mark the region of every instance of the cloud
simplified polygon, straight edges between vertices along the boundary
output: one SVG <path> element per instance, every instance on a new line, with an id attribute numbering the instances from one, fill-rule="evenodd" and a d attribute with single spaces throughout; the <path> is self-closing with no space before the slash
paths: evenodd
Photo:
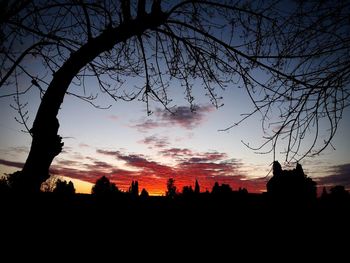
<path id="1" fill-rule="evenodd" d="M 346 189 L 350 190 L 350 163 L 346 163 L 346 164 L 332 166 L 328 169 L 330 174 L 329 176 L 314 178 L 316 179 L 319 186 L 329 186 L 331 187 L 337 185 L 343 185 Z"/>
<path id="2" fill-rule="evenodd" d="M 60 158 L 57 158 L 54 162 L 56 163 L 54 164 L 65 166 L 75 166 L 81 163 L 78 162 L 73 160 Z"/>
<path id="3" fill-rule="evenodd" d="M 213 162 L 216 161 L 227 159 L 228 157 L 226 153 L 212 152 L 205 152 L 207 153 L 200 154 L 199 153 L 197 157 L 191 157 L 188 161 L 188 162 L 193 163 Z"/>
<path id="4" fill-rule="evenodd" d="M 210 112 L 214 109 L 212 105 L 208 105 L 204 106 L 195 106 L 193 111 L 189 106 L 180 106 L 175 109 L 172 113 L 168 111 L 158 109 L 155 114 L 165 123 L 169 125 L 177 125 L 187 129 L 192 129 L 201 124 L 205 119 L 206 114 Z"/>
<path id="5" fill-rule="evenodd" d="M 138 169 L 131 171 L 119 169 L 109 174 L 115 183 L 123 189 L 127 189 L 130 184 L 131 180 L 138 179 L 140 187 L 144 187 L 152 193 L 165 193 L 166 181 L 170 178 L 174 178 L 177 186 L 181 192 L 183 186 L 188 185 L 193 185 L 197 178 L 202 187 L 202 190 L 208 189 L 210 191 L 215 182 L 230 184 L 233 189 L 237 189 L 240 187 L 244 187 L 253 192 L 258 192 L 265 191 L 266 179 L 249 179 L 246 175 L 243 168 L 243 163 L 238 159 L 227 159 L 227 153 L 211 152 L 195 153 L 189 149 L 172 148 L 159 151 L 165 156 L 173 157 L 178 163 L 172 166 L 149 160 L 144 155 L 134 154 L 127 154 L 120 151 L 116 151 L 98 150 L 98 153 L 110 156 L 114 156 L 117 159 L 125 161 L 126 165 L 132 168 Z"/>
<path id="6" fill-rule="evenodd" d="M 143 155 L 139 154 L 124 154 L 119 151 L 115 151 L 97 150 L 98 153 L 113 156 L 118 159 L 121 160 L 125 161 L 127 165 L 134 168 L 138 168 L 142 170 L 142 173 L 162 174 L 166 176 L 171 176 L 172 172 L 173 174 L 173 170 L 170 166 L 164 165 L 163 165 L 154 161 L 150 161 L 146 159 Z"/>
<path id="7" fill-rule="evenodd" d="M 247 188 L 249 192 L 259 192 L 265 190 L 266 181 L 261 179 L 249 179 L 244 171 L 244 164 L 238 159 L 227 159 L 226 153 L 214 152 L 194 152 L 189 149 L 173 148 L 160 151 L 165 155 L 177 157 L 177 163 L 173 165 L 167 165 L 151 159 L 144 155 L 132 153 L 132 154 L 121 151 L 113 151 L 100 149 L 96 150 L 99 155 L 89 158 L 89 163 L 84 162 L 88 159 L 74 160 L 68 158 L 62 158 L 58 160 L 51 166 L 50 173 L 75 179 L 79 179 L 91 183 L 95 183 L 98 178 L 105 176 L 115 183 L 122 190 L 127 191 L 130 185 L 132 180 L 138 180 L 140 189 L 145 188 L 152 194 L 164 194 L 166 189 L 166 183 L 169 178 L 174 178 L 177 188 L 181 191 L 183 186 L 190 185 L 194 186 L 195 179 L 199 181 L 202 191 L 211 190 L 215 182 L 230 184 L 234 190 L 243 187 Z M 0 164 L 19 168 L 23 168 L 23 163 L 0 160 Z M 123 166 L 118 162 L 112 163 L 102 159 L 103 155 L 113 157 L 117 160 L 125 162 Z"/>
<path id="8" fill-rule="evenodd" d="M 29 148 L 24 146 L 18 146 L 14 147 L 9 147 L 7 151 L 7 152 L 11 152 L 19 154 L 24 153 L 24 154 L 28 154 L 29 150 Z"/>
<path id="9" fill-rule="evenodd" d="M 150 146 L 151 149 L 153 147 L 158 148 L 163 148 L 169 145 L 169 139 L 166 137 L 162 137 L 160 138 L 155 135 L 151 135 L 153 136 L 148 136 L 143 139 L 144 140 L 139 141 L 139 143 L 145 144 Z"/>
<path id="10" fill-rule="evenodd" d="M 113 170 L 114 166 L 108 163 L 101 161 L 94 161 L 93 164 L 85 164 L 85 168 L 89 169 L 87 170 L 91 170 L 104 171 Z"/>
<path id="11" fill-rule="evenodd" d="M 0 159 L 0 164 L 11 167 L 19 168 L 23 168 L 24 164 L 25 163 L 19 162 L 15 162 L 2 159 Z"/>
<path id="12" fill-rule="evenodd" d="M 113 115 L 109 115 L 107 118 L 113 121 L 115 121 L 119 120 L 119 116 L 115 115 L 111 114 Z"/>
<path id="13" fill-rule="evenodd" d="M 154 121 L 150 119 L 146 119 L 148 120 L 142 120 L 142 122 L 132 126 L 131 127 L 135 128 L 140 132 L 147 132 L 149 130 L 154 129 L 160 127 L 161 127 L 162 124 L 159 122 Z"/>
<path id="14" fill-rule="evenodd" d="M 178 161 L 181 160 L 185 160 L 188 162 L 192 163 L 211 162 L 227 159 L 228 157 L 226 153 L 220 153 L 215 151 L 213 152 L 196 153 L 189 149 L 185 148 L 168 148 L 170 149 L 166 149 L 159 151 L 159 155 L 160 154 L 165 157 L 169 157 L 174 159 Z"/>
<path id="15" fill-rule="evenodd" d="M 190 149 L 182 148 L 169 148 L 171 149 L 166 149 L 158 152 L 160 153 L 160 154 L 166 157 L 176 158 L 180 157 L 191 156 L 193 155 L 192 151 Z"/>
<path id="16" fill-rule="evenodd" d="M 205 118 L 208 113 L 213 111 L 214 107 L 211 105 L 205 105 L 203 106 L 194 106 L 191 110 L 191 107 L 187 106 L 180 106 L 175 108 L 170 112 L 164 109 L 157 108 L 155 111 L 156 120 L 147 119 L 147 120 L 143 119 L 141 123 L 131 126 L 142 132 L 146 132 L 149 130 L 161 127 L 167 127 L 176 125 L 186 129 L 190 130 L 198 126 L 203 123 L 207 119 Z"/>

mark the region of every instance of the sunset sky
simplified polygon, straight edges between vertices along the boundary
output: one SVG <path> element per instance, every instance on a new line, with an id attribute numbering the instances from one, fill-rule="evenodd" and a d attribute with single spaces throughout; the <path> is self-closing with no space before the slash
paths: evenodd
<path id="1" fill-rule="evenodd" d="M 173 96 L 176 102 L 173 115 L 166 111 L 157 104 L 153 104 L 153 115 L 147 116 L 144 103 L 138 101 L 130 102 L 119 101 L 115 103 L 104 94 L 96 101 L 101 105 L 113 104 L 109 110 L 99 110 L 73 97 L 66 97 L 59 115 L 61 125 L 59 132 L 64 139 L 64 151 L 55 159 L 51 170 L 52 174 L 64 176 L 73 181 L 77 192 L 90 193 L 92 184 L 104 174 L 122 190 L 127 190 L 132 180 L 139 180 L 140 189 L 145 188 L 152 194 L 164 194 L 167 179 L 173 177 L 179 190 L 185 185 L 194 185 L 195 179 L 199 181 L 202 191 L 211 190 L 214 182 L 229 183 L 234 190 L 244 186 L 250 192 L 258 192 L 265 191 L 265 186 L 272 163 L 272 155 L 255 154 L 240 141 L 248 142 L 252 145 L 257 145 L 262 142 L 262 134 L 259 116 L 253 117 L 241 125 L 224 132 L 218 131 L 229 126 L 240 118 L 240 114 L 248 111 L 251 105 L 244 91 L 233 87 L 223 92 L 223 107 L 216 109 L 209 102 L 198 84 L 196 101 L 197 109 L 193 114 L 184 100 L 183 90 L 176 86 L 172 88 Z M 305 159 L 301 162 L 307 174 L 316 180 L 319 185 L 329 185 L 340 184 L 350 186 L 349 172 L 350 164 L 348 135 L 350 131 L 350 115 L 348 109 L 333 142 L 334 150 L 331 146 L 319 156 Z M 27 156 L 31 140 L 29 135 L 21 131 L 24 127 L 14 120 L 19 117 L 17 112 L 9 106 L 14 104 L 13 98 L 1 99 L 0 132 L 1 136 L 0 147 L 0 168 L 1 174 L 11 173 L 21 168 Z M 38 90 L 33 90 L 21 103 L 28 102 L 29 117 L 29 127 L 38 106 Z M 283 164 L 284 154 L 276 157 Z"/>
<path id="2" fill-rule="evenodd" d="M 236 127 L 222 131 L 241 119 L 243 114 L 253 111 L 253 105 L 246 91 L 239 87 L 241 83 L 229 83 L 225 90 L 217 89 L 218 97 L 222 96 L 222 107 L 215 108 L 205 94 L 202 81 L 198 79 L 194 81 L 193 91 L 195 111 L 191 112 L 184 88 L 176 81 L 170 81 L 168 96 L 172 99 L 171 108 L 173 114 L 165 110 L 160 103 L 150 103 L 152 114 L 148 116 L 145 103 L 139 100 L 128 102 L 122 100 L 114 101 L 106 94 L 100 93 L 96 80 L 89 79 L 85 83 L 86 94 L 99 95 L 93 103 L 105 107 L 112 106 L 107 109 L 97 109 L 73 96 L 66 96 L 59 113 L 60 128 L 59 133 L 63 138 L 64 144 L 63 152 L 55 158 L 51 168 L 51 173 L 73 181 L 77 192 L 90 193 L 92 184 L 102 176 L 106 176 L 122 190 L 127 190 L 133 180 L 138 180 L 140 189 L 145 188 L 152 196 L 165 194 L 166 182 L 169 178 L 174 178 L 176 187 L 181 191 L 184 185 L 194 185 L 197 178 L 202 191 L 211 190 L 215 182 L 230 184 L 234 191 L 243 186 L 250 192 L 266 192 L 266 183 L 269 178 L 273 160 L 273 154 L 258 154 L 244 145 L 246 143 L 253 147 L 261 145 L 265 135 L 261 126 L 262 117 L 258 113 Z M 350 109 L 346 108 L 332 144 L 318 156 L 303 159 L 301 163 L 307 175 L 314 179 L 320 187 L 325 186 L 343 185 L 350 190 L 350 143 L 349 139 L 350 127 Z M 15 100 L 11 97 L 0 98 L 0 176 L 20 170 L 27 157 L 31 142 L 31 135 L 22 131 L 26 128 L 15 120 L 21 117 L 10 105 L 15 106 Z M 25 95 L 20 97 L 20 104 L 25 105 L 23 112 L 28 111 L 28 126 L 31 127 L 40 102 L 40 90 L 33 86 Z M 26 69 L 34 76 L 38 78 L 50 79 L 50 73 L 32 58 L 24 60 Z M 20 77 L 18 81 L 18 90 L 23 91 L 31 86 L 31 79 Z M 140 80 L 129 78 L 122 87 L 126 89 L 144 85 Z M 288 167 L 283 152 L 283 142 L 277 150 L 276 158 L 284 167 Z M 79 84 L 70 86 L 70 92 L 83 89 Z M 8 87 L 1 87 L 0 96 L 9 93 Z M 321 140 L 326 139 L 327 131 L 323 130 L 319 136 Z M 306 146 L 311 144 L 310 139 L 307 135 L 304 141 Z M 270 134 L 277 126 L 269 127 Z M 257 74 L 256 79 L 265 77 Z M 314 134 L 314 130 L 310 129 L 309 134 Z"/>

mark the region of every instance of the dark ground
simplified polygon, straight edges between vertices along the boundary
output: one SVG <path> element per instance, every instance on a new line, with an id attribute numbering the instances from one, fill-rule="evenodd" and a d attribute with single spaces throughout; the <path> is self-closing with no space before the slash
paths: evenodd
<path id="1" fill-rule="evenodd" d="M 2 248 L 14 258 L 23 256 L 24 250 L 28 257 L 42 253 L 60 257 L 66 253 L 83 257 L 90 254 L 101 253 L 99 263 L 105 257 L 111 256 L 118 258 L 124 255 L 132 262 L 139 257 L 173 262 L 179 256 L 182 262 L 187 256 L 205 260 L 212 257 L 217 262 L 234 261 L 224 259 L 228 256 L 241 258 L 245 261 L 257 261 L 253 258 L 270 259 L 275 258 L 280 262 L 302 260 L 298 255 L 321 255 L 325 261 L 326 257 L 337 263 L 337 258 L 347 257 L 350 229 L 349 202 L 336 202 L 320 199 L 308 204 L 300 204 L 269 200 L 266 196 L 250 194 L 244 197 L 233 197 L 226 199 L 215 199 L 204 196 L 189 199 L 179 198 L 173 200 L 163 197 L 151 197 L 144 199 L 121 196 L 109 199 L 97 198 L 91 195 L 58 196 L 50 193 L 43 193 L 36 196 L 2 196 L 0 203 L 1 209 L 1 229 Z"/>

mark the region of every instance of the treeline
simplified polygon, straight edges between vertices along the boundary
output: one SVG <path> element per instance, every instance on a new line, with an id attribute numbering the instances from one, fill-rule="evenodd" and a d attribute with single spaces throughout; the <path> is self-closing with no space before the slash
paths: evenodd
<path id="1" fill-rule="evenodd" d="M 328 191 L 324 187 L 321 196 L 317 199 L 317 183 L 305 174 L 301 165 L 297 164 L 295 169 L 289 170 L 283 170 L 279 162 L 275 161 L 273 165 L 273 175 L 266 184 L 267 193 L 258 194 L 266 200 L 274 202 L 294 203 L 298 204 L 303 203 L 311 203 L 319 199 L 325 202 L 338 203 L 350 202 L 350 195 L 344 186 L 338 185 L 333 187 Z M 257 196 L 257 194 L 249 194 L 246 188 L 240 188 L 234 191 L 229 184 L 220 184 L 216 181 L 211 190 L 201 191 L 199 182 L 195 180 L 193 189 L 192 185 L 185 186 L 180 190 L 176 187 L 176 182 L 174 178 L 169 178 L 166 183 L 166 189 L 165 196 L 168 200 L 181 199 L 187 200 L 201 197 L 205 199 L 212 198 L 229 201 L 237 197 L 241 200 L 249 196 Z M 117 185 L 109 180 L 106 176 L 102 176 L 94 184 L 91 191 L 92 197 L 105 200 L 110 199 L 115 199 L 121 197 L 129 197 L 134 200 L 139 199 L 146 199 L 150 197 L 148 191 L 144 187 L 140 192 L 138 181 L 132 180 L 130 187 L 127 191 L 120 190 Z M 64 180 L 58 177 L 51 176 L 49 180 L 42 184 L 41 191 L 53 193 L 57 196 L 74 196 L 76 191 L 72 182 Z M 21 193 L 28 194 L 25 190 L 25 182 L 21 176 L 20 172 L 16 172 L 0 179 L 0 194 L 15 193 Z"/>

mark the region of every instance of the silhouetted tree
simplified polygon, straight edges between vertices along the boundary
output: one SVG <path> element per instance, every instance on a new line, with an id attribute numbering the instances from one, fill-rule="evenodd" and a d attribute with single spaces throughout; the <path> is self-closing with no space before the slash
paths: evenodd
<path id="1" fill-rule="evenodd" d="M 0 194 L 6 194 L 10 192 L 10 187 L 8 183 L 7 176 L 2 176 L 4 177 L 0 177 Z"/>
<path id="2" fill-rule="evenodd" d="M 27 190 L 28 184 L 28 178 L 27 178 L 23 176 L 21 171 L 17 171 L 13 173 L 8 175 L 7 176 L 6 180 L 10 190 L 12 191 L 19 192 L 26 192 Z"/>
<path id="3" fill-rule="evenodd" d="M 225 184 L 219 185 L 219 183 L 217 182 L 215 182 L 214 186 L 213 186 L 211 194 L 216 197 L 222 197 L 222 198 L 230 196 L 232 193 L 232 189 L 229 184 Z"/>
<path id="4" fill-rule="evenodd" d="M 248 194 L 248 190 L 245 188 L 243 188 L 239 187 L 238 191 L 239 193 L 244 195 Z"/>
<path id="5" fill-rule="evenodd" d="M 141 199 L 145 199 L 149 197 L 149 194 L 145 188 L 143 188 L 141 192 L 140 197 Z"/>
<path id="6" fill-rule="evenodd" d="M 215 194 L 219 193 L 220 189 L 219 183 L 217 182 L 215 182 L 211 192 L 211 194 L 215 195 Z"/>
<path id="7" fill-rule="evenodd" d="M 129 193 L 134 197 L 138 197 L 139 194 L 138 181 L 135 181 L 133 180 L 131 185 L 129 189 Z"/>
<path id="8" fill-rule="evenodd" d="M 67 184 L 67 181 L 65 180 L 57 179 L 56 183 L 56 187 L 54 188 L 53 193 L 55 193 L 64 196 L 70 196 L 75 194 L 75 189 L 73 184 L 70 180 Z"/>
<path id="9" fill-rule="evenodd" d="M 95 184 L 92 188 L 92 194 L 101 197 L 109 197 L 119 192 L 119 191 L 115 184 L 110 182 L 110 181 L 107 177 L 103 176 L 97 180 Z"/>
<path id="10" fill-rule="evenodd" d="M 200 187 L 198 182 L 196 178 L 195 185 L 194 193 L 196 194 L 199 194 L 200 192 Z"/>
<path id="11" fill-rule="evenodd" d="M 321 195 L 321 199 L 327 199 L 328 195 L 328 193 L 326 189 L 326 187 L 323 187 Z"/>
<path id="12" fill-rule="evenodd" d="M 176 196 L 176 191 L 175 180 L 173 178 L 169 178 L 167 182 L 167 187 L 166 196 L 172 199 Z"/>
<path id="13" fill-rule="evenodd" d="M 350 197 L 349 192 L 345 190 L 345 187 L 341 185 L 336 185 L 330 189 L 330 197 L 333 199 L 341 200 L 345 200 Z"/>
<path id="14" fill-rule="evenodd" d="M 185 198 L 192 197 L 194 194 L 194 190 L 193 192 L 192 186 L 184 186 L 182 190 L 182 194 Z"/>
<path id="15" fill-rule="evenodd" d="M 280 140 L 286 138 L 286 159 L 299 158 L 300 142 L 313 125 L 317 132 L 309 134 L 315 140 L 301 156 L 317 154 L 328 146 L 337 129 L 344 107 L 349 103 L 349 45 L 350 25 L 348 21 L 350 5 L 343 1 L 292 1 L 288 2 L 215 0 L 211 1 L 186 0 L 178 1 L 145 0 L 95 1 L 47 1 L 11 1 L 7 4 L 2 3 L 0 25 L 0 62 L 1 66 L 0 87 L 13 88 L 9 93 L 1 93 L 1 97 L 15 96 L 14 108 L 19 112 L 19 122 L 25 125 L 32 137 L 31 149 L 22 171 L 22 176 L 28 177 L 27 189 L 39 190 L 41 185 L 49 176 L 48 171 L 53 159 L 63 150 L 62 137 L 58 135 L 59 124 L 57 115 L 66 93 L 94 105 L 95 92 L 86 89 L 85 83 L 90 77 L 95 77 L 101 91 L 116 100 L 120 99 L 129 100 L 140 99 L 145 102 L 149 114 L 152 100 L 158 102 L 171 112 L 171 100 L 167 89 L 178 80 L 184 88 L 187 100 L 195 111 L 192 88 L 196 79 L 200 79 L 205 92 L 216 107 L 222 106 L 220 90 L 230 86 L 243 87 L 252 101 L 253 110 L 232 125 L 229 129 L 255 114 L 261 114 L 265 134 L 270 133 L 258 150 L 271 146 L 274 153 Z M 24 103 L 19 98 L 33 88 L 38 89 L 41 97 L 41 102 L 31 129 L 26 126 L 27 116 Z M 134 88 L 124 82 L 138 78 L 134 83 L 144 83 Z M 28 60 L 37 65 L 42 62 L 43 67 L 27 68 Z M 328 133 L 328 138 L 318 140 L 322 129 Z M 81 88 L 68 91 L 70 84 L 76 85 Z"/>

